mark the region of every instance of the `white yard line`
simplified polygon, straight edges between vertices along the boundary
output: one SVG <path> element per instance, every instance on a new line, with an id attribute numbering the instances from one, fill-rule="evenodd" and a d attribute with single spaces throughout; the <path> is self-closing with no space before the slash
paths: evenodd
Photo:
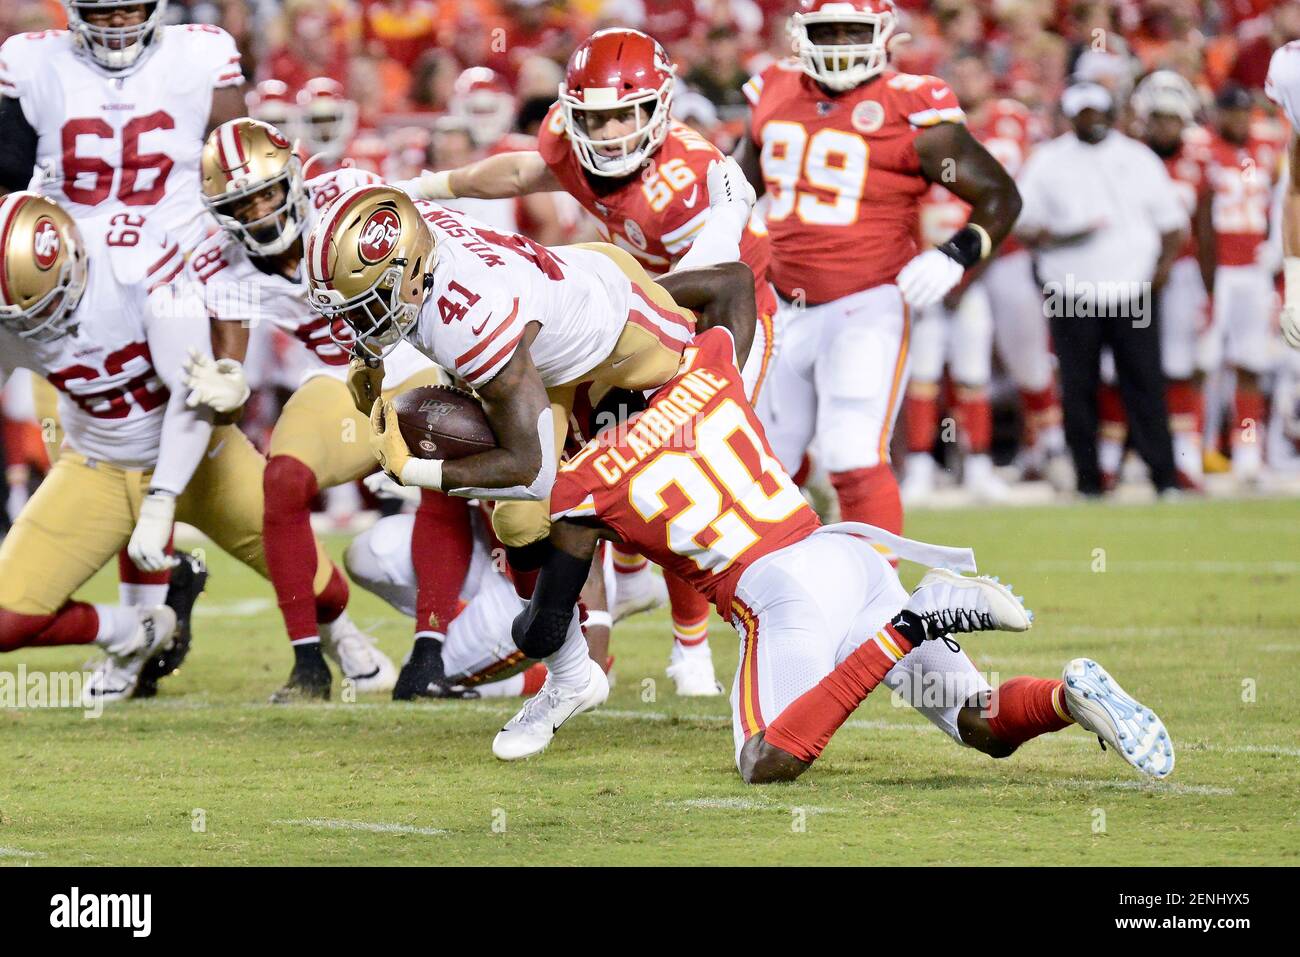
<path id="1" fill-rule="evenodd" d="M 808 814 L 832 814 L 845 813 L 840 809 L 812 806 L 775 804 L 761 799 L 731 796 L 722 797 L 700 798 L 662 802 L 665 807 L 693 809 L 742 810 L 768 810 L 789 813 L 798 811 Z"/>
<path id="2" fill-rule="evenodd" d="M 1159 782 L 1152 780 L 1119 780 L 1111 781 L 1072 779 L 1062 783 L 1076 784 L 1081 786 L 1107 789 L 1130 790 L 1146 792 L 1206 796 L 1235 796 L 1235 789 L 1205 785 L 1184 784 L 1176 782 Z"/>
<path id="3" fill-rule="evenodd" d="M 311 819 L 297 819 L 275 820 L 270 823 L 274 825 L 285 826 L 295 826 L 380 833 L 409 834 L 431 836 L 445 835 L 449 832 L 444 829 L 398 824 L 310 818 Z"/>
<path id="4" fill-rule="evenodd" d="M 46 856 L 44 853 L 23 850 L 18 848 L 6 847 L 0 846 L 0 858 L 7 857 L 29 859 L 42 858 Z"/>

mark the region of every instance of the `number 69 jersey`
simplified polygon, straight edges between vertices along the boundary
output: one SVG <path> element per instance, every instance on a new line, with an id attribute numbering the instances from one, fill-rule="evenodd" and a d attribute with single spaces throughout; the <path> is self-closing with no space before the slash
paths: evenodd
<path id="1" fill-rule="evenodd" d="M 885 72 L 849 91 L 832 97 L 804 73 L 797 59 L 776 62 L 746 84 L 743 89 L 752 106 L 751 135 L 758 151 L 769 203 L 766 218 L 772 245 L 771 279 L 785 299 L 801 298 L 809 304 L 822 304 L 875 286 L 894 282 L 900 269 L 917 253 L 918 201 L 928 188 L 914 144 L 919 131 L 939 123 L 965 121 L 952 88 L 936 77 Z"/>
<path id="2" fill-rule="evenodd" d="M 177 276 L 184 263 L 177 243 L 143 225 L 130 233 L 136 241 L 127 245 L 119 235 L 116 246 L 94 233 L 83 234 L 87 255 L 87 283 L 80 302 L 71 317 L 73 331 L 49 343 L 35 342 L 0 329 L 0 359 L 6 372 L 22 367 L 46 378 L 59 391 L 59 413 L 69 447 L 87 457 L 128 469 L 153 468 L 159 451 L 163 418 L 170 394 L 151 353 L 149 330 L 152 322 L 167 322 L 176 329 L 176 356 L 183 357 L 191 332 L 206 333 L 206 323 L 199 303 L 169 298 L 150 300 L 153 291 Z M 163 312 L 164 306 L 176 306 L 175 312 Z M 169 373 L 178 378 L 178 367 Z"/>
<path id="3" fill-rule="evenodd" d="M 649 559 L 687 580 L 729 618 L 734 592 L 744 571 L 761 557 L 808 537 L 820 526 L 819 520 L 774 456 L 745 394 L 729 331 L 718 327 L 700 334 L 685 352 L 681 372 L 654 394 L 647 409 L 620 426 L 600 433 L 560 469 L 550 497 L 552 518 L 594 518 L 614 530 Z"/>
<path id="4" fill-rule="evenodd" d="M 199 164 L 214 89 L 242 83 L 239 54 L 230 35 L 213 25 L 169 25 L 137 69 L 118 76 L 99 69 L 75 51 L 72 33 L 59 29 L 11 36 L 0 48 L 0 95 L 19 100 L 25 118 L 38 135 L 36 158 L 42 180 L 35 188 L 56 201 L 76 220 L 83 234 L 106 230 L 109 220 L 120 214 L 148 214 L 152 224 L 174 236 L 188 252 L 212 224 L 200 201 Z"/>

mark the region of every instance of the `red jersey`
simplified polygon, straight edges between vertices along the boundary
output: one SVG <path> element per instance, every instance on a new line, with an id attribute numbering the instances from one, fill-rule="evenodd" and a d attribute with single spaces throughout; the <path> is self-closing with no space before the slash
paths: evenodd
<path id="1" fill-rule="evenodd" d="M 1194 225 L 1196 208 L 1210 190 L 1208 168 L 1209 156 L 1206 146 L 1184 141 L 1176 153 L 1162 159 L 1190 222 Z M 1193 227 L 1178 254 L 1178 258 L 1196 257 L 1198 252 L 1197 238 Z"/>
<path id="2" fill-rule="evenodd" d="M 1032 146 L 1046 137 L 1041 122 L 1023 103 L 1009 98 L 1000 98 L 986 103 L 970 119 L 971 133 L 1006 170 L 1013 178 L 1018 176 Z M 997 249 L 1000 253 L 1007 254 L 1020 250 L 1024 246 L 1012 235 L 1007 236 Z"/>
<path id="3" fill-rule="evenodd" d="M 665 273 L 687 251 L 708 217 L 707 171 L 710 163 L 725 158 L 716 146 L 686 124 L 673 120 L 664 141 L 653 156 L 653 163 L 638 176 L 611 181 L 611 191 L 598 193 L 575 155 L 567 135 L 563 111 L 558 101 L 551 109 L 539 133 L 537 150 L 563 188 L 597 219 L 606 240 L 633 255 L 653 277 Z M 768 235 L 756 230 L 752 220 L 740 240 L 741 259 L 755 275 L 758 315 L 774 314 L 776 301 L 767 279 L 771 253 Z"/>
<path id="4" fill-rule="evenodd" d="M 952 89 L 939 78 L 887 71 L 849 91 L 833 97 L 802 71 L 799 61 L 790 59 L 773 64 L 743 87 L 752 106 L 751 135 L 758 149 L 769 202 L 766 218 L 772 242 L 771 279 L 782 296 L 793 299 L 799 289 L 808 304 L 820 304 L 882 284 L 893 283 L 902 267 L 917 253 L 918 201 L 928 188 L 914 144 L 919 131 L 942 122 L 961 122 L 965 118 Z"/>
<path id="5" fill-rule="evenodd" d="M 1212 218 L 1217 248 L 1217 264 L 1225 266 L 1248 265 L 1254 263 L 1257 249 L 1267 238 L 1272 194 L 1279 161 L 1279 153 L 1276 144 L 1252 137 L 1242 147 L 1229 142 L 1218 135 L 1212 135 L 1208 147 L 1208 166 L 1209 184 L 1212 191 Z"/>
<path id="6" fill-rule="evenodd" d="M 601 432 L 559 470 L 550 498 L 552 517 L 595 517 L 652 561 L 687 580 L 729 618 L 733 594 L 744 571 L 760 557 L 809 537 L 821 524 L 774 455 L 745 393 L 729 331 L 718 327 L 701 333 L 685 351 L 679 374 L 654 394 L 647 409 L 620 426 Z"/>

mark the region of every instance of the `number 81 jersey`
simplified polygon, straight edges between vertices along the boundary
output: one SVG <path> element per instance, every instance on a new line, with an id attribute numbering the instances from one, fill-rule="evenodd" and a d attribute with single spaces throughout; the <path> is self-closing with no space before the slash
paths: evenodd
<path id="1" fill-rule="evenodd" d="M 623 425 L 601 432 L 560 469 L 550 497 L 552 518 L 596 518 L 649 559 L 687 580 L 729 618 L 734 591 L 745 570 L 761 557 L 810 536 L 820 525 L 819 520 L 775 457 L 747 398 L 735 361 L 733 340 L 727 329 L 715 328 L 700 334 L 685 352 L 680 373 L 655 393 L 647 409 Z"/>
<path id="2" fill-rule="evenodd" d="M 894 282 L 900 269 L 918 252 L 918 201 L 928 188 L 914 143 L 921 130 L 943 122 L 964 122 L 964 115 L 950 86 L 935 77 L 886 71 L 853 89 L 832 97 L 804 72 L 798 60 L 788 59 L 771 65 L 742 88 L 752 107 L 750 130 L 760 161 L 768 199 L 766 219 L 772 244 L 771 280 L 787 301 L 799 298 L 810 304 L 821 304 L 879 285 Z"/>
<path id="3" fill-rule="evenodd" d="M 137 69 L 117 75 L 99 69 L 76 51 L 72 34 L 61 29 L 13 35 L 0 48 L 0 94 L 18 100 L 25 117 L 38 136 L 36 159 L 43 179 L 36 188 L 59 203 L 76 220 L 83 234 L 106 230 L 109 220 L 118 214 L 148 214 L 151 224 L 175 237 L 187 253 L 212 224 L 199 199 L 199 159 L 210 114 L 213 89 L 241 84 L 240 56 L 230 35 L 213 25 L 169 25 Z"/>

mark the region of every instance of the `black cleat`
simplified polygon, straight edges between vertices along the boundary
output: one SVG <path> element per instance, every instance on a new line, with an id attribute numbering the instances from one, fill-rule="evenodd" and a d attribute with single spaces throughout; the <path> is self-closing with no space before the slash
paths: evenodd
<path id="1" fill-rule="evenodd" d="M 177 624 L 172 646 L 149 660 L 143 667 L 132 698 L 148 698 L 156 695 L 158 681 L 178 670 L 188 654 L 192 640 L 191 624 L 193 608 L 200 594 L 204 591 L 209 574 L 205 564 L 197 555 L 177 553 L 177 564 L 172 568 L 165 604 L 176 612 Z"/>
<path id="2" fill-rule="evenodd" d="M 274 704 L 280 704 L 316 701 L 328 701 L 331 693 L 332 675 L 326 662 L 319 643 L 294 646 L 295 663 L 286 685 L 272 695 L 270 701 Z"/>
<path id="3" fill-rule="evenodd" d="M 479 698 L 478 693 L 472 689 L 450 683 L 443 669 L 442 654 L 442 642 L 430 636 L 421 636 L 415 640 L 410 657 L 401 669 L 392 694 L 393 700 L 398 701 L 422 698 Z"/>

